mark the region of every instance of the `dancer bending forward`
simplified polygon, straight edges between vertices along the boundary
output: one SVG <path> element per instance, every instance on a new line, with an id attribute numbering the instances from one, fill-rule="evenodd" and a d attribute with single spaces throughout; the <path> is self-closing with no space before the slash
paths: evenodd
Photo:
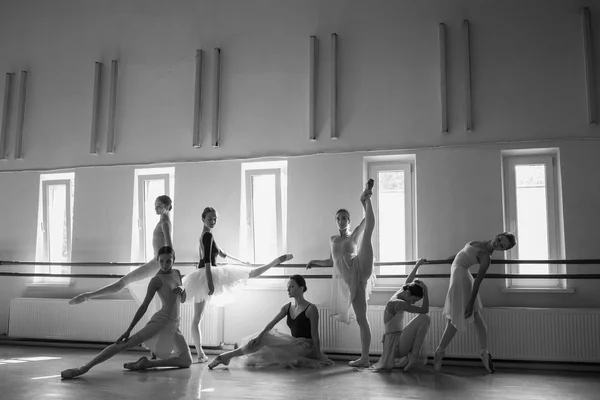
<path id="1" fill-rule="evenodd" d="M 194 316 L 192 322 L 192 337 L 197 353 L 197 363 L 207 363 L 208 359 L 202 348 L 201 332 L 199 326 L 202 319 L 207 302 L 215 300 L 214 304 L 223 305 L 234 300 L 231 290 L 240 284 L 245 283 L 247 279 L 256 277 L 262 274 L 272 267 L 293 258 L 291 254 L 282 255 L 269 263 L 255 268 L 237 265 L 216 265 L 216 259 L 217 255 L 248 265 L 250 265 L 224 252 L 217 244 L 213 237 L 212 230 L 216 225 L 218 216 L 217 211 L 211 207 L 206 207 L 202 214 L 204 226 L 199 240 L 200 244 L 199 249 L 200 260 L 196 271 L 184 277 L 183 283 L 188 294 L 188 301 L 194 301 Z"/>
<path id="2" fill-rule="evenodd" d="M 168 195 L 160 195 L 155 202 L 155 209 L 156 213 L 160 218 L 153 232 L 153 242 L 154 258 L 145 264 L 132 271 L 117 281 L 113 283 L 95 291 L 83 293 L 70 300 L 68 304 L 76 305 L 94 298 L 103 296 L 119 292 L 125 287 L 134 283 L 153 276 L 159 271 L 159 265 L 157 259 L 158 250 L 164 246 L 173 247 L 171 236 L 171 232 L 172 228 L 169 213 L 172 209 L 172 201 Z M 144 298 L 147 285 L 141 285 L 135 287 L 129 286 L 132 296 L 139 305 Z"/>
<path id="3" fill-rule="evenodd" d="M 124 368 L 134 370 L 140 370 L 157 367 L 174 367 L 187 368 L 193 363 L 189 347 L 179 328 L 180 320 L 180 303 L 185 301 L 186 295 L 181 283 L 181 273 L 172 267 L 175 258 L 173 248 L 164 246 L 160 249 L 157 256 L 160 266 L 160 270 L 151 280 L 147 290 L 146 298 L 136 313 L 128 329 L 115 343 L 107 347 L 88 363 L 81 367 L 65 370 L 61 372 L 62 379 L 70 379 L 86 373 L 94 366 L 107 360 L 119 353 L 137 346 L 143 343 L 153 351 L 161 360 L 153 360 L 143 357 L 137 361 L 124 364 Z M 156 313 L 152 317 L 145 327 L 130 337 L 131 332 L 137 323 L 147 311 L 148 306 L 157 292 L 163 307 Z"/>
<path id="4" fill-rule="evenodd" d="M 444 308 L 444 314 L 448 320 L 444 332 L 434 356 L 434 368 L 437 372 L 441 369 L 442 361 L 447 347 L 458 331 L 465 331 L 468 323 L 474 322 L 480 348 L 480 356 L 486 370 L 490 373 L 494 372 L 492 357 L 488 350 L 487 326 L 481 316 L 482 305 L 479 295 L 479 289 L 491 262 L 491 255 L 495 250 L 505 251 L 510 249 L 516 245 L 516 239 L 514 234 L 506 232 L 497 235 L 494 239 L 480 242 L 476 241 L 468 243 L 455 257 L 452 264 L 450 282 Z M 476 280 L 474 280 L 469 270 L 473 266 L 479 264 Z"/>
<path id="5" fill-rule="evenodd" d="M 318 323 L 319 319 L 317 307 L 304 299 L 304 293 L 307 289 L 305 279 L 299 275 L 292 275 L 289 280 L 287 285 L 288 295 L 295 301 L 284 305 L 274 319 L 258 334 L 253 335 L 240 348 L 219 355 L 208 367 L 212 369 L 220 364 L 228 365 L 234 357 L 245 356 L 245 365 L 249 366 L 264 367 L 269 366 L 318 368 L 334 364 L 320 349 L 320 343 L 318 331 Z M 286 321 L 292 336 L 272 329 L 278 322 L 287 317 Z"/>
<path id="6" fill-rule="evenodd" d="M 405 372 L 424 366 L 427 360 L 427 355 L 424 350 L 424 341 L 430 326 L 430 318 L 427 314 L 429 310 L 428 288 L 421 280 L 415 280 L 415 276 L 420 266 L 424 263 L 426 259 L 420 259 L 415 265 L 401 289 L 396 292 L 387 303 L 384 312 L 385 333 L 382 340 L 383 344 L 383 351 L 380 360 L 372 366 L 376 370 L 390 370 L 396 367 L 403 367 Z M 404 312 L 420 314 L 414 318 L 403 328 L 403 322 Z M 413 305 L 422 299 L 423 303 L 420 307 Z"/>
<path id="7" fill-rule="evenodd" d="M 350 366 L 359 367 L 369 367 L 369 351 L 371 339 L 371 334 L 369 322 L 367 318 L 367 302 L 373 287 L 375 279 L 373 272 L 373 249 L 371 241 L 375 223 L 375 218 L 371 202 L 371 198 L 374 181 L 370 178 L 360 199 L 365 211 L 365 217 L 354 231 L 350 231 L 350 213 L 344 209 L 337 210 L 336 219 L 340 234 L 331 237 L 331 258 L 324 260 L 313 260 L 308 263 L 307 270 L 314 266 L 333 266 L 332 287 L 330 305 L 333 316 L 341 322 L 350 323 L 355 317 L 360 329 L 361 343 L 361 357 L 349 363 Z"/>

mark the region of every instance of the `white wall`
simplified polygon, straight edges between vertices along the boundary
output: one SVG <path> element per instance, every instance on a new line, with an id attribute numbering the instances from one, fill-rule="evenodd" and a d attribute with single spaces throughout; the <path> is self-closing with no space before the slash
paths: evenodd
<path id="1" fill-rule="evenodd" d="M 0 3 L 0 72 L 29 71 L 24 139 L 24 161 L 13 160 L 17 78 L 14 85 L 7 162 L 0 164 L 1 212 L 0 259 L 34 260 L 39 176 L 38 170 L 69 168 L 76 173 L 73 261 L 129 261 L 134 164 L 163 163 L 175 166 L 174 235 L 179 261 L 196 258 L 201 209 L 211 204 L 221 212 L 216 236 L 223 247 L 234 254 L 239 247 L 241 159 L 271 156 L 300 156 L 288 158 L 288 248 L 300 262 L 328 256 L 328 237 L 335 232 L 332 213 L 344 206 L 357 218 L 361 210 L 358 199 L 363 183 L 363 158 L 369 149 L 416 155 L 418 254 L 428 258 L 447 258 L 469 240 L 487 238 L 503 229 L 500 151 L 511 148 L 555 147 L 560 149 L 564 209 L 566 254 L 568 258 L 599 258 L 593 229 L 599 222 L 600 187 L 592 179 L 598 169 L 599 127 L 587 125 L 579 8 L 588 4 L 581 1 L 326 1 L 221 1 L 39 2 L 14 0 Z M 220 149 L 193 149 L 191 137 L 195 48 L 206 49 L 203 114 L 204 142 L 210 141 L 213 46 L 222 48 L 222 140 Z M 593 281 L 572 280 L 575 294 L 502 294 L 502 280 L 487 280 L 481 292 L 487 306 L 597 307 L 600 299 Z M 111 282 L 107 280 L 78 279 L 71 288 L 28 287 L 25 279 L 2 277 L 0 284 L 0 333 L 6 332 L 9 298 L 20 296 L 66 297 Z M 226 312 L 226 332 L 244 333 L 250 326 L 244 317 L 249 310 L 274 311 L 286 297 L 282 291 L 249 292 Z M 474 132 L 464 132 L 460 25 L 466 17 L 471 21 Z M 320 37 L 319 86 L 317 104 L 318 142 L 307 141 L 308 47 L 310 34 Z M 440 120 L 437 25 L 440 21 L 448 24 L 448 90 L 450 133 L 440 134 Z M 329 33 L 339 34 L 339 141 L 329 140 Z M 105 154 L 108 69 L 112 58 L 120 59 L 116 154 Z M 89 155 L 94 61 L 104 61 L 105 68 L 99 157 Z M 327 281 L 310 280 L 308 298 L 316 302 L 327 301 Z M 447 281 L 432 281 L 432 305 L 442 305 Z M 594 272 L 597 266 L 573 266 L 568 271 Z M 372 304 L 382 304 L 390 293 L 375 293 Z M 118 268 L 84 269 L 88 272 L 124 272 Z M 600 33 L 594 30 L 595 52 L 600 55 Z M 447 272 L 447 266 L 431 267 L 431 272 Z M 590 4 L 594 21 L 600 8 Z"/>

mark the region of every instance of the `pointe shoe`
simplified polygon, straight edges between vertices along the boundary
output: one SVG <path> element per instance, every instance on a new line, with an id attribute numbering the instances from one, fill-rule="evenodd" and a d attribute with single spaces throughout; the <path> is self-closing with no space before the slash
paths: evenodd
<path id="1" fill-rule="evenodd" d="M 435 352 L 433 363 L 434 370 L 439 372 L 441 370 L 442 362 L 443 358 L 445 354 L 445 351 L 439 351 L 439 350 Z"/>
<path id="2" fill-rule="evenodd" d="M 149 361 L 147 357 L 144 356 L 134 362 L 125 363 L 123 366 L 125 369 L 132 370 L 143 370 L 148 368 L 148 363 Z"/>
<path id="3" fill-rule="evenodd" d="M 72 379 L 83 374 L 88 371 L 80 367 L 78 368 L 74 368 L 65 370 L 61 372 L 61 379 L 65 380 L 68 379 Z"/>
<path id="4" fill-rule="evenodd" d="M 350 361 L 348 364 L 349 366 L 359 368 L 368 368 L 370 365 L 369 360 L 365 361 L 361 359 L 356 359 L 358 360 Z"/>
<path id="5" fill-rule="evenodd" d="M 482 351 L 480 355 L 481 358 L 484 366 L 486 370 L 490 373 L 494 373 L 495 369 L 492 362 L 492 355 L 487 351 Z"/>
<path id="6" fill-rule="evenodd" d="M 290 253 L 282 255 L 278 258 L 279 263 L 281 263 L 289 261 L 294 258 L 293 254 L 288 254 Z"/>
<path id="7" fill-rule="evenodd" d="M 369 179 L 365 186 L 365 189 L 361 195 L 360 199 L 361 203 L 363 203 L 372 196 L 372 190 L 374 185 L 374 181 L 373 179 Z"/>
<path id="8" fill-rule="evenodd" d="M 229 365 L 229 361 L 225 362 L 219 354 L 208 366 L 208 368 L 212 370 L 214 368 L 220 364 L 222 364 L 226 366 Z"/>
<path id="9" fill-rule="evenodd" d="M 76 296 L 69 301 L 69 305 L 75 305 L 80 304 L 89 300 L 90 300 L 88 293 L 84 293 L 77 296 Z"/>
<path id="10" fill-rule="evenodd" d="M 202 357 L 198 357 L 196 363 L 200 364 L 208 362 L 209 359 L 208 356 L 204 355 Z"/>
<path id="11" fill-rule="evenodd" d="M 409 353 L 407 356 L 407 360 L 408 360 L 404 368 L 403 367 L 403 372 L 409 372 L 419 367 L 420 363 L 420 359 L 418 354 Z"/>

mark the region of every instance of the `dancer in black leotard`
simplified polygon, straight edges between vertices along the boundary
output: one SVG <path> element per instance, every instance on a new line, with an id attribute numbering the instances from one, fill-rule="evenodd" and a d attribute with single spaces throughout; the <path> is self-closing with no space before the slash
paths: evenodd
<path id="1" fill-rule="evenodd" d="M 288 296 L 294 298 L 294 302 L 285 304 L 275 318 L 258 334 L 252 335 L 250 340 L 237 349 L 219 355 L 208 367 L 212 369 L 220 364 L 228 365 L 233 357 L 246 356 L 245 365 L 261 367 L 272 366 L 295 367 L 308 367 L 317 368 L 334 363 L 320 350 L 320 341 L 318 331 L 318 312 L 317 307 L 304 299 L 304 293 L 307 289 L 305 279 L 299 275 L 292 275 L 288 282 Z M 276 324 L 285 317 L 292 336 L 272 329 Z"/>
<path id="2" fill-rule="evenodd" d="M 248 279 L 256 277 L 262 274 L 272 267 L 293 258 L 291 254 L 282 255 L 268 264 L 252 268 L 249 263 L 240 260 L 224 252 L 217 244 L 211 230 L 216 226 L 218 214 L 214 208 L 206 207 L 201 215 L 204 225 L 199 241 L 200 242 L 199 251 L 200 259 L 197 270 L 191 274 L 185 276 L 183 281 L 188 297 L 188 301 L 194 301 L 194 315 L 192 323 L 192 337 L 197 353 L 197 363 L 205 363 L 208 359 L 202 349 L 199 325 L 202 319 L 206 303 L 211 300 L 212 296 L 216 296 L 219 304 L 223 304 L 233 300 L 233 296 L 227 296 L 232 288 L 244 282 Z M 239 262 L 248 266 L 234 265 L 221 265 L 217 267 L 216 261 L 217 255 Z"/>

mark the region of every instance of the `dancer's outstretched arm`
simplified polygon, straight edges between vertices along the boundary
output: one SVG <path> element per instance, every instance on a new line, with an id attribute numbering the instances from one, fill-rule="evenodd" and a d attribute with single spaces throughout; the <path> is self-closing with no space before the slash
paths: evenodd
<path id="1" fill-rule="evenodd" d="M 115 343 L 118 344 L 126 341 L 129 337 L 131 332 L 136 325 L 139 321 L 145 314 L 147 310 L 150 303 L 154 297 L 155 293 L 159 290 L 162 285 L 162 281 L 157 276 L 153 277 L 148 286 L 146 296 L 144 300 L 138 309 L 132 320 L 130 325 L 127 329 L 124 334 L 119 337 Z"/>
<path id="2" fill-rule="evenodd" d="M 426 261 L 426 259 L 422 258 L 418 260 L 410 273 L 407 277 L 405 284 L 410 284 L 414 280 L 418 270 L 420 266 L 424 264 Z"/>
<path id="3" fill-rule="evenodd" d="M 330 253 L 330 257 L 328 259 L 318 260 L 312 260 L 307 263 L 306 269 L 310 269 L 314 266 L 328 267 L 332 267 L 333 266 L 333 262 L 331 254 Z"/>
<path id="4" fill-rule="evenodd" d="M 280 321 L 287 315 L 287 309 L 289 306 L 289 304 L 284 305 L 276 316 L 272 321 L 268 323 L 261 333 L 255 338 L 249 341 L 247 345 L 249 350 L 260 344 L 262 337 L 268 332 Z"/>

